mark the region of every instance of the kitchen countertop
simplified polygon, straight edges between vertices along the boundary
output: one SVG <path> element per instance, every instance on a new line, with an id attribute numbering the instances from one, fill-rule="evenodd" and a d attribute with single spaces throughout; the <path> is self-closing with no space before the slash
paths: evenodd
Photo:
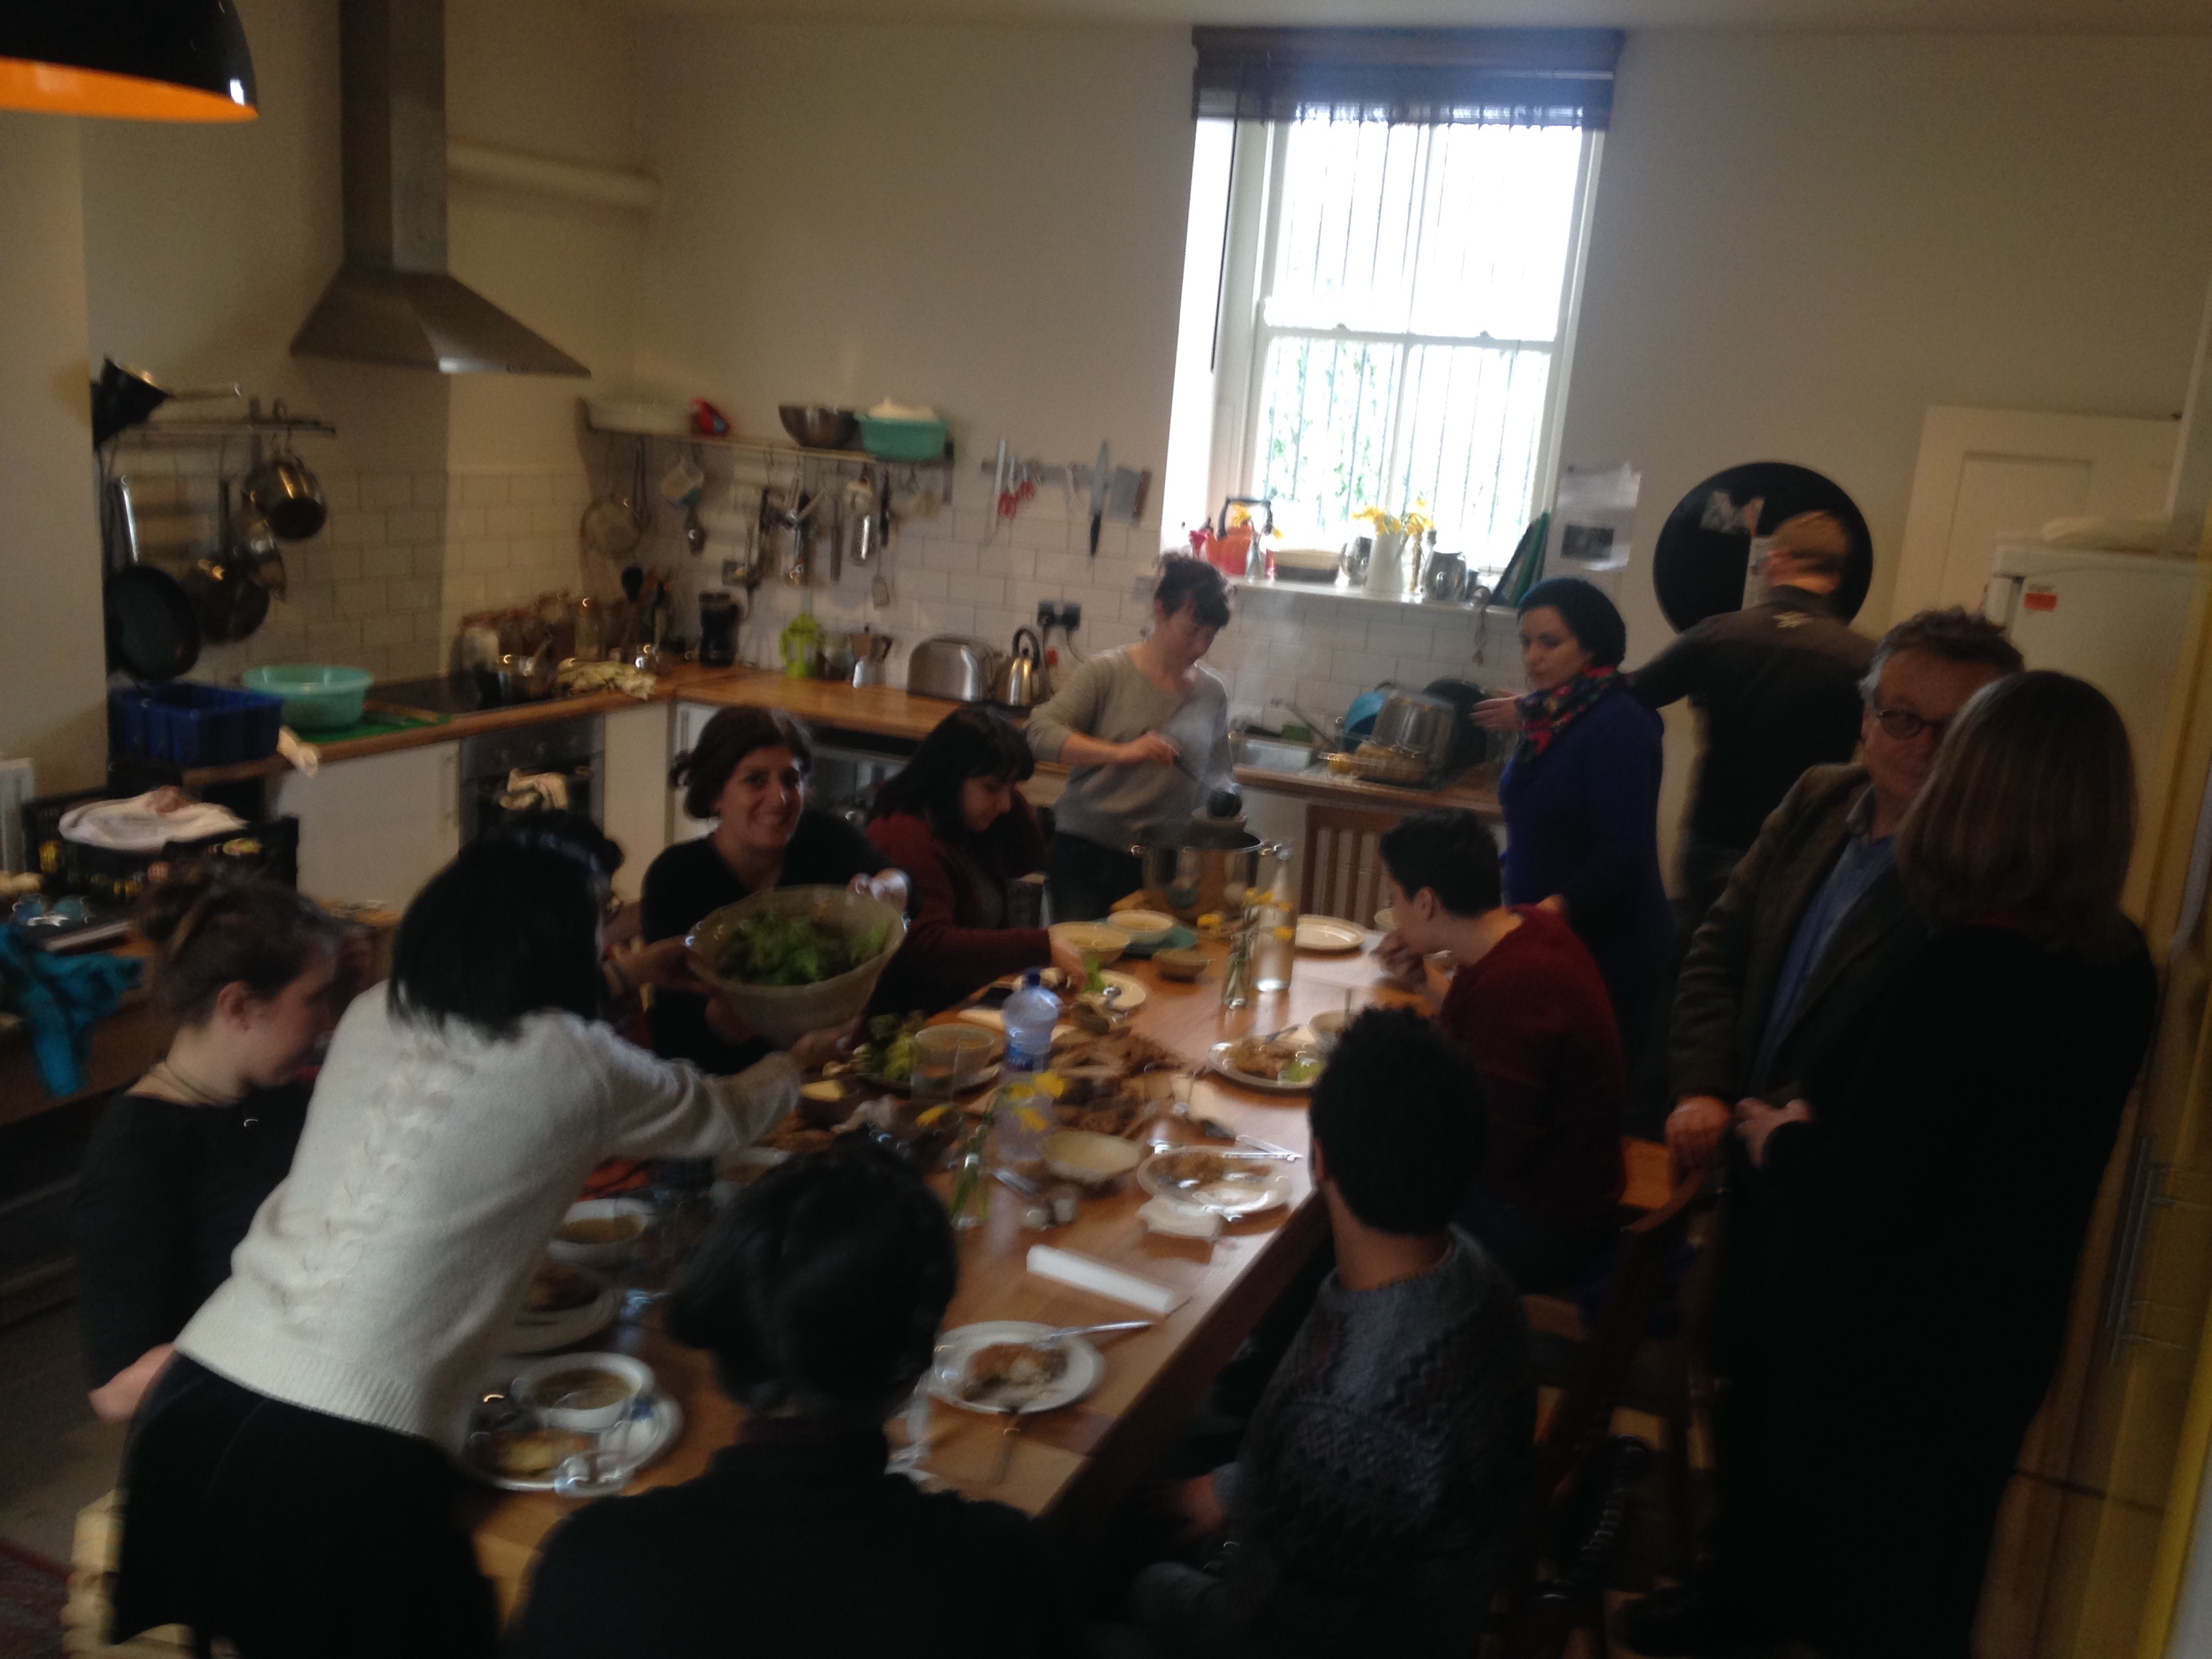
<path id="1" fill-rule="evenodd" d="M 775 671 L 745 668 L 716 669 L 681 663 L 661 676 L 649 702 L 688 702 L 713 706 L 776 706 L 816 726 L 919 741 L 958 704 L 951 700 L 916 696 L 890 687 L 856 688 L 837 682 L 787 679 Z M 1412 811 L 1440 806 L 1466 806 L 1493 820 L 1499 817 L 1493 771 L 1481 770 L 1437 791 L 1413 790 L 1318 773 L 1292 773 L 1240 766 L 1235 773 L 1241 786 L 1307 799 Z M 623 710 L 641 701 L 619 692 L 559 698 L 459 715 L 442 722 L 318 746 L 322 762 L 330 763 L 464 738 L 494 731 Z M 186 771 L 180 781 L 187 788 L 285 773 L 289 763 L 275 755 L 259 760 Z M 1066 769 L 1047 763 L 1039 769 L 1055 773 Z"/>

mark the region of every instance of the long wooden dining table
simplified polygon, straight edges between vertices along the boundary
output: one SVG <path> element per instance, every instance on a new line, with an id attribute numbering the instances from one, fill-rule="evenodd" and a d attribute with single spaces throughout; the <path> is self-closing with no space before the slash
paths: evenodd
<path id="1" fill-rule="evenodd" d="M 1144 1475 L 1223 1365 L 1327 1236 L 1327 1216 L 1310 1179 L 1304 1093 L 1261 1093 L 1206 1073 L 1192 1085 L 1191 1109 L 1295 1153 L 1287 1204 L 1228 1227 L 1212 1242 L 1152 1233 L 1136 1213 L 1146 1198 L 1133 1180 L 1084 1199 L 1072 1224 L 1038 1232 L 1022 1228 L 1022 1200 L 994 1182 L 987 1222 L 959 1235 L 960 1277 L 945 1328 L 986 1320 L 1033 1320 L 1057 1328 L 1152 1316 L 1138 1309 L 1028 1272 L 1027 1251 L 1039 1242 L 1085 1255 L 1187 1294 L 1187 1299 L 1149 1329 L 1097 1338 L 1105 1374 L 1091 1395 L 1074 1405 L 1024 1419 L 1001 1468 L 1000 1417 L 932 1402 L 925 1461 L 928 1474 L 966 1494 L 1013 1504 L 1073 1540 L 1094 1534 L 1111 1506 Z M 1367 947 L 1335 955 L 1298 952 L 1286 991 L 1255 995 L 1246 1008 L 1227 1011 L 1219 1002 L 1223 945 L 1209 945 L 1210 967 L 1196 983 L 1178 983 L 1134 958 L 1116 964 L 1146 988 L 1129 1026 L 1197 1072 L 1217 1042 L 1294 1026 L 1326 1010 L 1414 1000 L 1383 975 Z M 580 1346 L 626 1351 L 647 1362 L 685 1417 L 676 1444 L 633 1480 L 630 1492 L 695 1478 L 735 1436 L 742 1412 L 715 1387 L 708 1356 L 667 1339 L 651 1316 L 639 1325 L 618 1325 Z M 543 1538 L 576 1504 L 546 1492 L 485 1492 L 467 1500 L 478 1559 L 509 1613 L 520 1599 Z M 1630 1140 L 1628 1205 L 1648 1209 L 1665 1200 L 1668 1178 L 1663 1146 Z M 1179 1141 L 1200 1139 L 1185 1122 L 1169 1121 L 1166 1133 Z"/>

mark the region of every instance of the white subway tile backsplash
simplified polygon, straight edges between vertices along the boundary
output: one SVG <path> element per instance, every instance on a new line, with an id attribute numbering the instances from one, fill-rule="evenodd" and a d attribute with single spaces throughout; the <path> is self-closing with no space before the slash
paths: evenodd
<path id="1" fill-rule="evenodd" d="M 453 482 L 459 486 L 458 500 L 464 505 L 489 507 L 506 504 L 510 500 L 509 480 L 506 475 L 471 474 L 456 478 Z M 449 501 L 455 498 L 449 495 Z"/>

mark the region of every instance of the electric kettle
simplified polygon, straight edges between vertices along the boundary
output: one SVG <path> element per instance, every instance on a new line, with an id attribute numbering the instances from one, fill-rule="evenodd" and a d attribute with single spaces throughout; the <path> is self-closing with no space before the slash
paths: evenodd
<path id="1" fill-rule="evenodd" d="M 999 665 L 993 685 L 992 702 L 1002 707 L 1025 709 L 1044 703 L 1051 695 L 1048 670 L 1043 661 L 1042 644 L 1035 630 L 1025 626 L 1014 630 L 1011 654 Z"/>

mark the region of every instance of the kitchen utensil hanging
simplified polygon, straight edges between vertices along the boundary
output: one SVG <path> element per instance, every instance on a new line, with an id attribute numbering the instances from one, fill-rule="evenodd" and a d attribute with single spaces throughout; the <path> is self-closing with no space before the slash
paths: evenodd
<path id="1" fill-rule="evenodd" d="M 131 565 L 109 576 L 104 587 L 104 607 L 107 664 L 140 681 L 170 680 L 188 672 L 198 659 L 201 647 L 198 623 L 191 599 L 177 579 L 167 571 L 150 565 Z"/>
<path id="2" fill-rule="evenodd" d="M 242 496 L 278 538 L 296 541 L 307 539 L 319 532 L 326 520 L 327 510 L 320 487 L 313 471 L 293 453 L 288 435 L 280 437 L 274 453 L 264 459 L 258 459 L 243 483 Z M 253 446 L 258 452 L 258 437 Z"/>
<path id="3" fill-rule="evenodd" d="M 637 546 L 651 520 L 650 508 L 645 499 L 645 439 L 635 439 L 632 472 L 627 495 L 610 493 L 593 501 L 586 509 L 579 527 L 585 550 L 613 562 L 625 557 Z"/>

